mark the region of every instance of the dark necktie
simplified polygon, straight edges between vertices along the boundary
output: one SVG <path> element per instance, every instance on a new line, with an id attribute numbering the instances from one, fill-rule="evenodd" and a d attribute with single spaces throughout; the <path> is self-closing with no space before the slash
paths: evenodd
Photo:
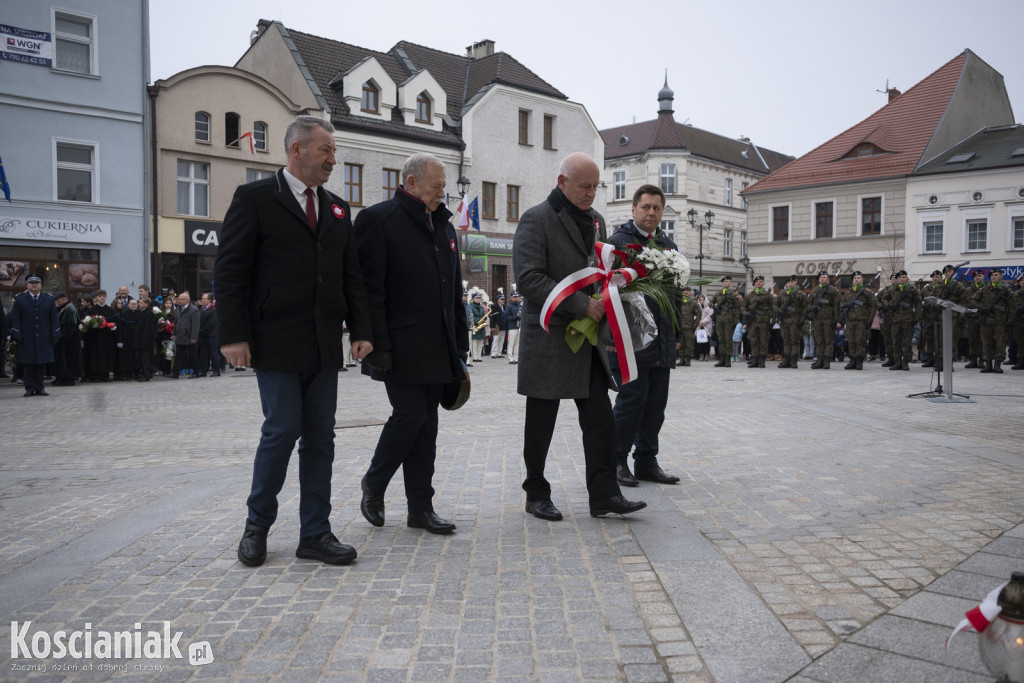
<path id="1" fill-rule="evenodd" d="M 312 230 L 316 233 L 317 227 L 317 221 L 314 200 L 314 196 L 312 188 L 306 188 L 305 192 L 306 200 L 306 204 L 305 208 L 307 219 Z"/>

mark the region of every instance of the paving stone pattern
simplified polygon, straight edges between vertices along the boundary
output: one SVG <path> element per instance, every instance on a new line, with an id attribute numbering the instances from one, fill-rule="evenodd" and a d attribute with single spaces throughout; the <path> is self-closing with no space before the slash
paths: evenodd
<path id="1" fill-rule="evenodd" d="M 387 524 L 374 529 L 359 515 L 359 483 L 389 410 L 382 386 L 355 372 L 341 373 L 332 521 L 337 536 L 360 552 L 351 567 L 333 567 L 297 558 L 297 465 L 293 461 L 265 566 L 247 569 L 235 560 L 261 418 L 253 371 L 202 379 L 53 387 L 49 398 L 23 398 L 20 386 L 0 384 L 3 453 L 0 464 L 0 593 L 5 647 L 10 641 L 10 621 L 32 621 L 31 631 L 155 628 L 168 620 L 183 644 L 209 641 L 215 661 L 195 668 L 183 660 L 113 660 L 162 664 L 162 672 L 13 672 L 9 648 L 3 647 L 2 679 L 103 680 L 129 676 L 138 680 L 541 681 L 988 681 L 972 633 L 961 633 L 948 654 L 941 645 L 962 614 L 1024 563 L 1024 371 L 986 376 L 957 368 L 954 388 L 977 402 L 941 405 L 907 395 L 931 389 L 926 369 L 893 374 L 873 363 L 862 372 L 715 368 L 704 362 L 674 371 L 659 461 L 683 479 L 677 487 L 646 483 L 623 492 L 650 505 L 631 517 L 589 517 L 580 437 L 572 402 L 563 402 L 548 464 L 554 502 L 566 516 L 559 524 L 536 520 L 523 512 L 522 420 L 525 401 L 515 393 L 517 366 L 490 358 L 472 367 L 473 397 L 462 410 L 442 413 L 434 508 L 459 526 L 450 538 L 406 528 L 400 475 L 386 494 Z"/>

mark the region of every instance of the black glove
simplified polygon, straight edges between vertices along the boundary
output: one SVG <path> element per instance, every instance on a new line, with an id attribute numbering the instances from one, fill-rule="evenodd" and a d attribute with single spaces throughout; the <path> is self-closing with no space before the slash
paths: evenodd
<path id="1" fill-rule="evenodd" d="M 393 368 L 393 354 L 389 351 L 373 351 L 365 357 L 365 361 L 371 365 L 375 369 L 385 372 L 390 372 Z"/>

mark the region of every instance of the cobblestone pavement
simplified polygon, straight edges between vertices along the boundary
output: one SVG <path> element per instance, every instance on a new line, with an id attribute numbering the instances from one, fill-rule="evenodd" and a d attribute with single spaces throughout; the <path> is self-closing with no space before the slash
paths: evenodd
<path id="1" fill-rule="evenodd" d="M 515 366 L 491 358 L 472 367 L 473 397 L 463 410 L 442 414 L 434 508 L 459 526 L 454 536 L 438 537 L 406 528 L 400 475 L 387 492 L 387 525 L 374 529 L 359 515 L 359 483 L 389 410 L 382 386 L 353 371 L 341 375 L 332 520 L 337 536 L 360 551 L 351 567 L 334 567 L 297 559 L 297 468 L 293 464 L 264 567 L 248 569 L 235 560 L 261 419 L 258 394 L 252 371 L 194 380 L 53 387 L 49 398 L 23 398 L 20 386 L 0 384 L 3 456 L 0 460 L 0 589 L 5 643 L 12 642 L 10 623 L 32 621 L 28 634 L 78 630 L 158 630 L 166 620 L 181 636 L 182 659 L 14 659 L 6 646 L 1 678 L 195 680 L 538 681 L 980 681 L 989 680 L 976 653 L 976 635 L 963 632 L 946 655 L 941 643 L 964 613 L 1024 562 L 1024 371 L 989 376 L 957 367 L 953 389 L 977 401 L 950 405 L 907 396 L 933 386 L 926 369 L 892 373 L 871 362 L 863 372 L 757 369 L 696 364 L 675 370 L 659 461 L 684 479 L 677 487 L 645 483 L 623 492 L 650 505 L 629 518 L 589 516 L 578 427 L 572 402 L 563 402 L 547 468 L 554 499 L 567 518 L 557 524 L 534 519 L 523 512 L 522 419 L 525 400 L 515 393 Z M 190 667 L 185 645 L 208 641 L 214 662 Z M 47 666 L 47 671 L 14 672 L 19 665 Z M 54 671 L 54 664 L 77 665 L 78 671 Z M 137 665 L 163 667 L 160 671 L 134 671 Z"/>

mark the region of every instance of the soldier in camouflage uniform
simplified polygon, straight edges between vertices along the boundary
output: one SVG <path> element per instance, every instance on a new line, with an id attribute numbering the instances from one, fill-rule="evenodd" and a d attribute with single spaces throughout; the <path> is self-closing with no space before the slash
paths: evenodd
<path id="1" fill-rule="evenodd" d="M 891 302 L 892 293 L 897 283 L 897 272 L 890 274 L 889 285 L 881 289 L 877 296 L 878 309 L 882 316 L 881 331 L 886 358 L 886 362 L 882 363 L 881 367 L 890 367 L 894 365 L 893 353 L 892 322 L 892 316 L 885 314 Z"/>
<path id="2" fill-rule="evenodd" d="M 753 290 L 744 298 L 743 305 L 744 318 L 747 329 L 751 347 L 751 357 L 747 367 L 764 368 L 767 355 L 771 325 L 775 314 L 776 306 L 775 299 L 771 292 L 764 289 L 764 277 L 759 275 L 753 279 Z"/>
<path id="3" fill-rule="evenodd" d="M 731 358 L 733 354 L 733 343 L 732 336 L 734 328 L 739 321 L 741 305 L 735 291 L 731 289 L 732 281 L 731 276 L 727 275 L 722 278 L 723 289 L 715 295 L 712 301 L 712 307 L 715 312 L 714 327 L 717 337 L 716 351 L 718 356 L 718 361 L 714 367 L 731 367 Z"/>
<path id="4" fill-rule="evenodd" d="M 905 269 L 897 272 L 897 284 L 891 288 L 886 316 L 892 320 L 892 330 L 893 346 L 891 357 L 894 362 L 889 370 L 902 370 L 909 371 L 909 366 L 912 354 L 912 343 L 914 327 L 920 318 L 922 303 L 920 291 L 914 286 L 909 283 L 909 278 Z"/>
<path id="5" fill-rule="evenodd" d="M 918 348 L 919 359 L 924 354 L 928 358 L 922 363 L 922 367 L 935 367 L 937 360 L 935 350 L 935 328 L 941 325 L 942 308 L 936 304 L 926 303 L 925 299 L 938 295 L 938 290 L 941 289 L 942 275 L 938 269 L 931 273 L 931 282 L 925 284 L 921 292 L 923 303 L 920 340 Z"/>
<path id="6" fill-rule="evenodd" d="M 783 341 L 783 361 L 776 367 L 797 369 L 800 350 L 803 323 L 807 312 L 807 297 L 797 286 L 797 275 L 791 275 L 786 282 L 785 289 L 779 295 L 776 317 L 780 325 L 780 331 Z"/>
<path id="7" fill-rule="evenodd" d="M 829 283 L 829 276 L 826 270 L 819 271 L 818 284 L 808 296 L 809 306 L 807 316 L 811 320 L 817 358 L 810 369 L 830 369 L 830 363 L 834 353 L 835 332 L 838 319 L 841 296 L 837 288 Z"/>
<path id="8" fill-rule="evenodd" d="M 965 317 L 965 323 L 969 346 L 969 362 L 965 365 L 965 369 L 976 369 L 980 367 L 983 350 L 980 333 L 982 322 L 980 313 L 968 313 Z M 965 286 L 963 296 L 966 306 L 970 308 L 976 308 L 976 299 L 978 294 L 985 286 L 985 271 L 975 269 L 972 274 L 973 282 Z"/>
<path id="9" fill-rule="evenodd" d="M 681 340 L 678 350 L 678 365 L 690 367 L 690 361 L 693 356 L 696 327 L 702 317 L 702 309 L 692 295 L 692 289 L 685 285 L 682 289 L 679 320 Z"/>
<path id="10" fill-rule="evenodd" d="M 1011 303 L 1013 310 L 1012 325 L 1012 329 L 1016 346 L 1016 361 L 1012 368 L 1014 370 L 1024 370 L 1024 274 L 1016 280 L 1018 288 L 1013 294 L 1011 298 Z"/>
<path id="11" fill-rule="evenodd" d="M 957 304 L 963 304 L 963 285 L 954 277 L 955 269 L 950 263 L 943 267 L 942 279 L 939 284 L 934 286 L 932 290 L 933 295 L 943 300 L 947 300 Z M 940 307 L 940 318 L 934 328 L 934 342 L 933 347 L 935 354 L 935 362 L 934 367 L 940 372 L 943 368 L 943 336 L 941 318 L 942 307 Z M 958 331 L 961 320 L 960 312 L 951 311 L 951 325 L 952 353 L 951 358 L 955 358 L 957 353 L 956 349 L 959 336 Z"/>
<path id="12" fill-rule="evenodd" d="M 852 279 L 852 285 L 846 296 L 840 311 L 840 322 L 846 324 L 846 338 L 850 352 L 850 360 L 843 368 L 849 370 L 863 370 L 863 363 L 867 354 L 867 342 L 871 324 L 875 314 L 877 304 L 874 294 L 863 286 L 863 274 L 859 271 L 854 271 Z"/>
<path id="13" fill-rule="evenodd" d="M 991 280 L 990 284 L 979 289 L 975 295 L 974 304 L 980 317 L 980 333 L 983 349 L 983 362 L 982 373 L 1002 373 L 1001 364 L 1005 358 L 1007 341 L 1006 334 L 1006 327 L 1009 322 L 1012 311 L 1011 302 L 1011 291 L 1002 284 L 1002 272 L 1000 268 L 993 268 L 989 275 Z"/>

